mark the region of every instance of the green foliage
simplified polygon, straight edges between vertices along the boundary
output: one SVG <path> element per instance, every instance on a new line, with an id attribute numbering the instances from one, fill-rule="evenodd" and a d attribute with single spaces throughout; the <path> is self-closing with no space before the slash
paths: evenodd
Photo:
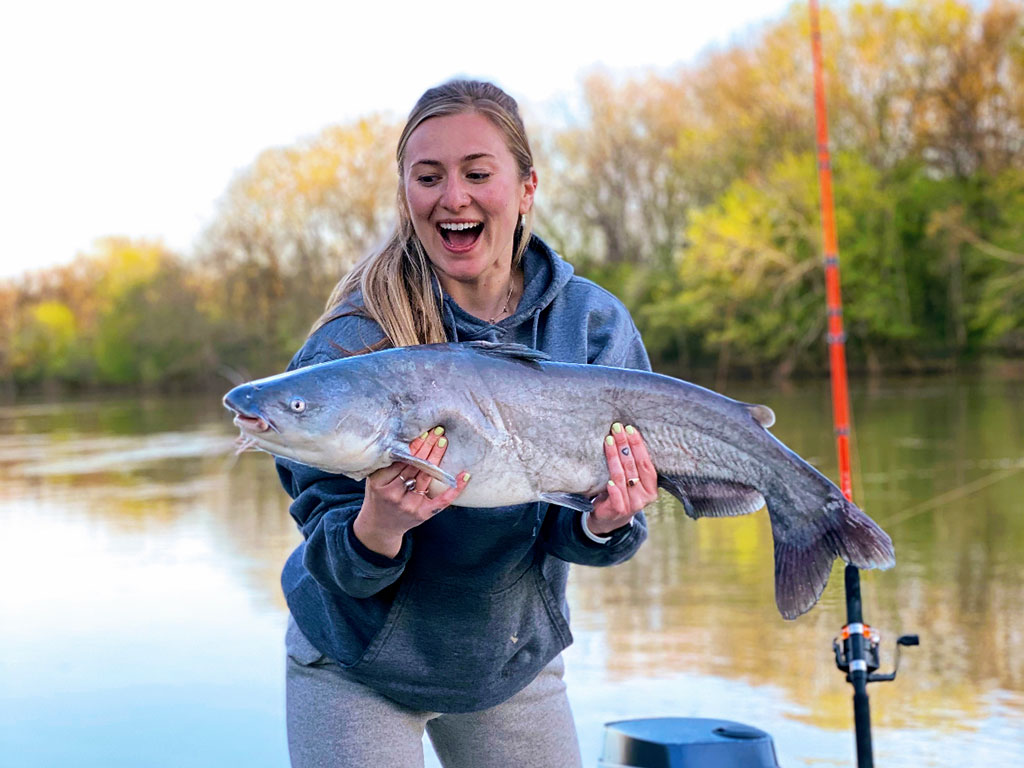
<path id="1" fill-rule="evenodd" d="M 585 272 L 604 278 L 616 262 L 630 262 L 629 278 L 614 288 L 634 313 L 654 360 L 661 368 L 716 367 L 721 375 L 736 367 L 785 375 L 797 370 L 821 370 L 824 358 L 824 300 L 806 10 L 801 6 L 748 41 L 708 55 L 699 67 L 664 77 L 614 81 L 596 76 L 584 88 L 585 119 L 562 133 L 563 154 L 574 162 L 555 222 L 556 241 Z M 1023 233 L 1010 224 L 1019 221 L 1019 176 L 1024 165 L 1024 119 L 1022 7 L 997 1 L 982 11 L 964 2 L 946 2 L 862 3 L 822 14 L 828 98 L 831 105 L 836 211 L 850 357 L 853 367 L 919 368 L 965 361 L 987 352 L 1014 353 L 1024 345 L 1021 323 Z M 613 189 L 614 200 L 605 201 L 586 187 Z"/>
<path id="2" fill-rule="evenodd" d="M 657 368 L 685 375 L 696 367 L 784 376 L 825 367 L 825 307 L 808 20 L 805 7 L 796 3 L 784 17 L 673 72 L 630 77 L 591 72 L 568 119 L 533 131 L 541 181 L 537 230 L 584 273 L 622 298 L 633 314 Z M 1024 354 L 1024 13 L 1021 3 L 994 0 L 985 8 L 959 0 L 869 1 L 822 10 L 822 18 L 846 329 L 851 367 L 913 369 L 955 365 L 987 355 Z M 0 286 L 0 382 L 167 386 L 208 383 L 233 370 L 250 377 L 279 371 L 302 342 L 337 280 L 386 232 L 394 217 L 396 125 L 370 116 L 285 147 L 265 150 L 229 186 L 212 221 L 187 261 L 152 242 L 108 238 L 73 263 Z"/>
<path id="3" fill-rule="evenodd" d="M 176 262 L 168 260 L 148 280 L 134 284 L 122 292 L 99 318 L 94 345 L 98 378 L 101 383 L 116 384 L 138 383 L 147 386 L 166 386 L 202 380 L 205 374 L 204 365 L 210 358 L 210 351 L 205 336 L 209 326 L 198 310 L 196 296 L 185 281 L 185 274 Z"/>
<path id="4" fill-rule="evenodd" d="M 79 358 L 77 354 L 78 330 L 74 313 L 66 304 L 55 300 L 46 300 L 30 306 L 24 314 L 23 321 L 14 334 L 11 355 L 11 364 L 15 377 L 19 380 L 30 382 L 46 380 L 73 380 L 77 373 Z"/>
<path id="5" fill-rule="evenodd" d="M 984 183 L 977 192 L 974 205 L 969 208 L 956 206 L 946 210 L 944 218 L 932 219 L 938 234 L 955 242 L 962 251 L 966 284 L 969 291 L 970 311 L 965 320 L 969 336 L 978 346 L 996 349 L 1007 354 L 1024 354 L 1024 170 L 1010 168 Z"/>

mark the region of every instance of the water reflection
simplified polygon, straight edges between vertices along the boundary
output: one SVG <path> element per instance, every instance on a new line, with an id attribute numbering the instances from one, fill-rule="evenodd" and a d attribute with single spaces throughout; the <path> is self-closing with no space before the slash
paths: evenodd
<path id="1" fill-rule="evenodd" d="M 142 399 L 0 406 L 0 579 L 24 587 L 0 591 L 4 631 L 0 644 L 0 753 L 24 756 L 17 765 L 285 765 L 280 666 L 283 602 L 278 584 L 280 566 L 298 538 L 267 456 L 248 454 L 232 459 L 233 431 L 215 398 Z M 997 765 L 1024 760 L 1024 661 L 1018 652 L 1024 637 L 1024 386 L 1019 382 L 941 381 L 887 383 L 855 392 L 858 500 L 894 536 L 898 568 L 864 575 L 865 616 L 884 633 L 885 666 L 891 666 L 892 639 L 903 631 L 919 632 L 923 646 L 906 653 L 899 681 L 871 688 L 877 755 L 889 765 L 941 765 L 982 755 Z M 631 562 L 613 569 L 575 569 L 570 588 L 576 644 L 567 655 L 572 696 L 587 760 L 595 763 L 604 720 L 669 714 L 736 718 L 772 732 L 784 764 L 849 765 L 851 754 L 849 689 L 831 660 L 830 640 L 843 623 L 842 572 L 838 566 L 819 606 L 796 622 L 783 622 L 774 605 L 771 533 L 766 517 L 690 521 L 668 496 L 651 513 L 651 540 Z M 769 398 L 779 420 L 773 432 L 834 477 L 827 386 L 805 385 Z M 206 757 L 174 749 L 171 731 L 210 745 Z M 234 724 L 233 738 L 201 723 L 200 712 Z M 99 737 L 129 744 L 134 757 L 115 756 Z M 732 396 L 761 402 L 764 392 L 737 390 Z M 53 735 L 80 749 L 62 753 Z"/>

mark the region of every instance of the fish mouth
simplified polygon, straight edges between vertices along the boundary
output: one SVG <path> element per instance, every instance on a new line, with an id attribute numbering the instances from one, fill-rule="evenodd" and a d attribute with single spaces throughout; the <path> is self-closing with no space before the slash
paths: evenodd
<path id="1" fill-rule="evenodd" d="M 232 398 L 233 392 L 225 396 L 222 402 L 225 407 L 234 414 L 233 424 L 238 427 L 244 433 L 258 435 L 268 431 L 280 432 L 271 420 L 265 417 L 253 408 L 247 408 Z"/>
<path id="2" fill-rule="evenodd" d="M 261 416 L 247 416 L 236 413 L 232 423 L 244 432 L 258 434 L 272 429 L 272 425 L 265 419 Z"/>
<path id="3" fill-rule="evenodd" d="M 484 222 L 438 222 L 436 228 L 446 249 L 455 253 L 462 253 L 470 251 L 478 242 L 484 229 Z M 451 229 L 451 225 L 459 226 L 461 229 Z"/>

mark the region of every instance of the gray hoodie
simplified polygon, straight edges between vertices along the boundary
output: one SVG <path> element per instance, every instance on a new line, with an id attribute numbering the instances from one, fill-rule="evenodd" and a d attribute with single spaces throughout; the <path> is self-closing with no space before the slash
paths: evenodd
<path id="1" fill-rule="evenodd" d="M 394 560 L 369 550 L 354 536 L 352 524 L 363 500 L 363 483 L 278 458 L 280 480 L 294 500 L 290 510 L 305 539 L 290 556 L 282 573 L 282 586 L 296 625 L 317 649 L 338 663 L 352 678 L 411 708 L 439 712 L 468 712 L 494 706 L 523 689 L 572 639 L 565 596 L 569 562 L 602 567 L 631 558 L 647 536 L 643 513 L 601 545 L 583 536 L 579 512 L 544 503 L 519 505 L 499 510 L 450 507 L 406 534 L 399 554 Z M 535 236 L 524 256 L 525 291 L 514 314 L 494 325 L 470 315 L 446 295 L 442 309 L 450 341 L 487 340 L 519 343 L 544 352 L 557 361 L 651 370 L 640 336 L 624 306 L 610 293 L 573 273 L 572 267 Z M 288 370 L 344 356 L 346 350 L 357 351 L 383 338 L 375 321 L 349 314 L 328 322 L 309 338 L 290 364 Z"/>

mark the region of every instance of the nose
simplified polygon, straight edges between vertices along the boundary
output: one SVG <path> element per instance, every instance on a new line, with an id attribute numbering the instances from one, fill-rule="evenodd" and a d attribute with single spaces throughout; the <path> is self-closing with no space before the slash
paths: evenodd
<path id="1" fill-rule="evenodd" d="M 470 196 L 466 187 L 461 179 L 456 176 L 446 179 L 444 191 L 441 198 L 440 203 L 444 208 L 450 211 L 456 212 L 470 204 Z"/>
<path id="2" fill-rule="evenodd" d="M 223 405 L 236 414 L 233 423 L 242 429 L 244 434 L 262 433 L 274 428 L 272 424 L 259 413 L 255 395 L 259 389 L 251 384 L 243 384 L 233 389 L 224 396 Z"/>
<path id="3" fill-rule="evenodd" d="M 257 410 L 254 403 L 254 396 L 257 389 L 248 383 L 235 387 L 224 396 L 222 402 L 226 408 L 236 413 L 244 416 L 253 417 L 257 416 Z"/>

